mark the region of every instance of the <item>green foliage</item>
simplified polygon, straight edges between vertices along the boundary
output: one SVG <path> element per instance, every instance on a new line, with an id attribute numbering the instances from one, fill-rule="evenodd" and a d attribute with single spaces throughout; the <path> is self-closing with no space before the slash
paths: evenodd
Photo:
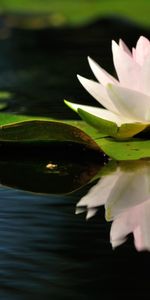
<path id="1" fill-rule="evenodd" d="M 0 91 L 0 101 L 2 98 L 2 100 L 11 98 L 11 93 L 6 91 Z"/>
<path id="2" fill-rule="evenodd" d="M 48 0 L 38 0 L 34 1 L 26 0 L 1 0 L 0 5 L 0 11 L 5 13 L 26 14 L 24 13 L 33 14 L 51 14 L 52 20 L 56 25 L 63 20 L 71 24 L 74 24 L 86 22 L 90 19 L 101 16 L 108 15 L 117 15 L 123 17 L 127 17 L 132 20 L 140 23 L 144 25 L 150 25 L 149 10 L 150 12 L 150 2 L 147 0 L 140 1 L 134 0 L 133 1 L 125 0 L 120 1 L 116 0 L 109 0 L 105 1 L 103 0 L 99 1 L 95 0 L 88 1 L 82 0 L 78 1 L 62 0 L 54 0 L 56 1 Z"/>
<path id="3" fill-rule="evenodd" d="M 7 108 L 8 106 L 7 100 L 11 98 L 12 95 L 10 95 L 12 94 L 6 91 L 0 91 L 0 110 L 3 110 Z"/>

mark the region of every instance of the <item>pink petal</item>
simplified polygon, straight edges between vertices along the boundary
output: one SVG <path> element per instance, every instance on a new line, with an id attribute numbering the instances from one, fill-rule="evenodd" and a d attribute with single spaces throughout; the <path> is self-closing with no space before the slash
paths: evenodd
<path id="1" fill-rule="evenodd" d="M 116 69 L 117 74 L 121 85 L 128 88 L 140 90 L 140 77 L 139 79 L 140 71 L 140 67 L 133 59 L 133 58 L 124 51 L 113 41 L 112 42 L 112 48 L 114 65 Z"/>
<path id="2" fill-rule="evenodd" d="M 100 83 L 105 86 L 109 83 L 119 84 L 118 83 L 118 81 L 112 76 L 108 73 L 102 68 L 93 60 L 89 57 L 88 58 L 89 64 L 95 76 Z"/>

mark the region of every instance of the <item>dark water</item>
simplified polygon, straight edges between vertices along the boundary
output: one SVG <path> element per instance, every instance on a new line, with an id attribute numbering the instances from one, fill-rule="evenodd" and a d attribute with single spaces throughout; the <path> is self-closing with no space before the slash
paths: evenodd
<path id="1" fill-rule="evenodd" d="M 137 254 L 133 248 L 129 243 L 112 252 L 109 242 L 109 226 L 104 222 L 103 211 L 92 220 L 85 222 L 84 216 L 76 216 L 74 213 L 75 205 L 79 198 L 79 195 L 66 197 L 34 195 L 19 191 L 6 188 L 1 188 L 0 215 L 0 289 L 1 299 L 40 299 L 44 296 L 44 299 L 89 299 L 106 298 L 111 296 L 122 297 L 122 294 L 133 296 L 140 293 L 141 297 L 149 295 L 149 277 L 146 270 L 149 268 L 149 254 Z"/>
<path id="2" fill-rule="evenodd" d="M 89 164 L 88 159 L 84 161 L 84 152 L 77 150 L 74 154 L 76 160 L 74 164 L 69 161 L 61 159 L 67 166 L 67 171 L 62 168 L 63 182 L 61 176 L 54 189 L 54 173 L 50 180 L 50 187 L 47 195 L 31 193 L 20 189 L 34 191 L 42 187 L 39 191 L 43 193 L 44 180 L 37 175 L 36 165 L 44 165 L 50 161 L 58 163 L 59 157 L 46 157 L 41 151 L 40 161 L 24 153 L 20 159 L 11 149 L 11 156 L 7 152 L 7 156 L 1 148 L 0 174 L 2 185 L 0 191 L 0 299 L 52 299 L 56 300 L 63 299 L 105 299 L 115 297 L 120 300 L 124 296 L 130 298 L 149 299 L 149 285 L 150 279 L 148 273 L 150 262 L 149 253 L 136 253 L 131 240 L 113 252 L 109 243 L 109 233 L 110 225 L 104 221 L 104 208 L 91 220 L 85 222 L 85 215 L 75 215 L 75 207 L 80 198 L 87 192 L 88 187 L 81 188 L 72 194 L 64 195 L 54 195 L 58 187 L 58 192 L 66 186 L 65 192 L 73 183 L 73 189 L 80 188 L 80 180 L 85 175 L 83 183 L 87 183 L 96 171 L 96 165 L 101 166 L 100 162 Z M 73 29 L 31 31 L 15 29 L 6 31 L 7 38 L 1 38 L 0 45 L 0 88 L 13 92 L 12 98 L 8 103 L 8 111 L 19 113 L 43 115 L 63 118 L 71 118 L 76 117 L 63 103 L 63 98 L 89 103 L 93 100 L 80 86 L 76 79 L 75 73 L 91 77 L 85 56 L 90 55 L 105 67 L 109 65 L 109 69 L 112 69 L 110 46 L 110 40 L 121 37 L 131 45 L 135 42 L 139 34 L 150 34 L 138 27 L 118 19 L 105 19 L 81 28 Z M 74 171 L 71 179 L 70 178 L 72 167 Z"/>

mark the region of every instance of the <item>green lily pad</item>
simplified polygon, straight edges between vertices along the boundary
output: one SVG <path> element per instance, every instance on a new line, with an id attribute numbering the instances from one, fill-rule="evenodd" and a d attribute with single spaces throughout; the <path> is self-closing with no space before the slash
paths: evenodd
<path id="1" fill-rule="evenodd" d="M 104 152 L 110 157 L 116 160 L 120 160 L 118 161 L 125 160 L 137 160 L 143 158 L 149 158 L 150 156 L 150 140 L 135 139 L 131 139 L 127 141 L 119 141 L 109 138 L 103 138 L 98 140 L 97 139 L 97 143 Z"/>
<path id="2" fill-rule="evenodd" d="M 14 123 L 22 122 L 25 121 L 34 120 L 34 116 L 33 118 L 29 116 L 17 115 L 6 113 L 0 113 L 0 126 L 7 125 Z"/>
<path id="3" fill-rule="evenodd" d="M 133 138 L 126 140 L 119 140 L 110 138 L 105 134 L 99 133 L 99 131 L 83 121 L 65 120 L 58 121 L 52 119 L 37 117 L 16 115 L 0 113 L 0 142 L 3 143 L 19 145 L 20 144 L 26 144 L 30 145 L 37 144 L 41 144 L 59 142 L 64 142 L 75 143 L 83 145 L 91 149 L 98 150 L 98 151 L 102 150 L 105 154 L 114 159 L 119 161 L 124 160 L 137 160 L 142 158 L 146 158 L 150 157 L 150 140 Z"/>
<path id="4" fill-rule="evenodd" d="M 35 117 L 7 114 L 0 113 L 0 134 L 1 156 L 0 167 L 1 171 L 1 183 L 8 186 L 15 187 L 34 192 L 43 193 L 68 193 L 78 189 L 82 186 L 90 182 L 92 177 L 96 175 L 100 167 L 102 167 L 105 162 L 104 155 L 100 156 L 100 148 L 92 138 L 79 128 L 72 125 L 73 124 L 79 127 L 83 128 L 87 131 L 88 126 L 82 121 L 59 121 Z M 96 132 L 91 128 L 89 131 L 96 136 Z M 90 150 L 97 150 L 92 157 Z M 28 176 L 29 180 L 24 181 L 24 176 Z M 70 185 L 65 185 L 67 181 Z M 32 175 L 32 184 L 30 175 Z M 20 152 L 20 144 L 22 148 Z M 9 146 L 14 147 L 16 148 L 10 148 Z M 68 146 L 66 148 L 66 141 Z"/>
<path id="5" fill-rule="evenodd" d="M 11 123 L 6 125 L 0 125 L 0 142 L 20 144 L 46 143 L 59 142 L 67 142 L 80 144 L 85 146 L 94 150 L 100 150 L 98 146 L 94 140 L 88 135 L 82 131 L 78 128 L 71 125 L 65 124 L 61 122 L 54 121 L 40 120 L 28 120 L 20 122 Z M 11 119 L 10 115 L 6 122 Z"/>
<path id="6" fill-rule="evenodd" d="M 101 134 L 99 134 L 99 132 L 97 130 L 90 126 L 88 124 L 81 120 L 82 121 L 72 120 L 58 120 L 51 118 L 42 117 L 34 116 L 18 115 L 6 113 L 0 113 L 0 126 L 3 125 L 8 125 L 14 123 L 22 122 L 26 121 L 41 120 L 54 122 L 52 121 L 62 122 L 60 123 L 71 125 L 78 128 L 94 138 L 97 138 L 106 136 L 107 135 Z"/>

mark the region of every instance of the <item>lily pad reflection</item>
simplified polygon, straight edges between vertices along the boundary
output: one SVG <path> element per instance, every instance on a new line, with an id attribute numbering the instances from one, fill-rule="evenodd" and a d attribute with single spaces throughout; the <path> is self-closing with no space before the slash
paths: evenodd
<path id="1" fill-rule="evenodd" d="M 104 164 L 105 158 L 95 151 L 91 151 L 80 145 L 64 144 L 62 145 L 58 144 L 42 146 L 28 147 L 12 147 L 8 149 L 3 145 L 1 145 L 0 172 L 0 181 L 2 185 L 5 185 L 13 188 L 20 189 L 36 193 L 53 194 L 66 194 L 78 189 L 89 182 L 98 171 Z"/>
<path id="2" fill-rule="evenodd" d="M 90 190 L 88 194 L 83 197 L 77 205 L 76 213 L 79 213 L 83 211 L 83 207 L 87 207 L 87 219 L 95 215 L 101 205 L 105 205 L 105 215 L 107 221 L 112 221 L 112 224 L 110 234 L 110 239 L 113 249 L 126 241 L 128 234 L 132 233 L 134 237 L 134 242 L 135 246 L 138 251 L 145 250 L 150 250 L 150 160 L 140 160 L 138 161 L 133 161 L 117 163 L 116 168 L 109 173 L 102 176 L 98 183 Z M 109 169 L 109 164 L 106 168 Z"/>

